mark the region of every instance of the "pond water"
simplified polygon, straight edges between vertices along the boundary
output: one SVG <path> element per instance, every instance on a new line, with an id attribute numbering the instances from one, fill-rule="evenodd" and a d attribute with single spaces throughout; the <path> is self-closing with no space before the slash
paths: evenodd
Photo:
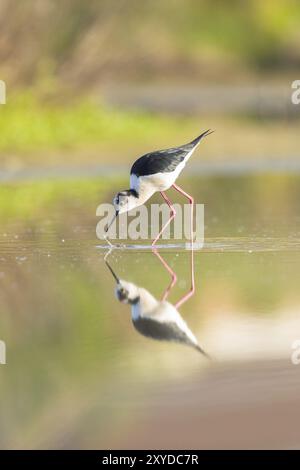
<path id="1" fill-rule="evenodd" d="M 194 251 L 195 293 L 177 310 L 174 305 L 190 290 L 192 251 L 165 247 L 159 251 L 161 258 L 149 249 L 114 249 L 109 255 L 95 235 L 97 220 L 95 213 L 98 203 L 109 201 L 124 181 L 110 179 L 111 189 L 96 190 L 101 180 L 51 183 L 50 188 L 36 183 L 20 183 L 2 188 L 0 247 L 0 338 L 6 345 L 6 364 L 0 364 L 1 406 L 0 448 L 256 448 L 300 447 L 300 437 L 297 424 L 300 417 L 300 368 L 297 364 L 300 334 L 300 177 L 280 174 L 242 177 L 199 177 L 182 181 L 182 186 L 195 195 L 196 202 L 205 203 L 205 243 L 203 249 Z M 144 322 L 137 321 L 136 292 L 155 304 L 156 317 Z M 172 279 L 165 263 L 177 275 L 177 281 L 168 292 L 168 307 L 162 304 L 161 299 Z M 122 280 L 126 291 L 116 293 L 117 278 Z M 196 341 L 209 358 L 196 348 L 192 341 Z M 96 189 L 84 191 L 91 186 Z"/>

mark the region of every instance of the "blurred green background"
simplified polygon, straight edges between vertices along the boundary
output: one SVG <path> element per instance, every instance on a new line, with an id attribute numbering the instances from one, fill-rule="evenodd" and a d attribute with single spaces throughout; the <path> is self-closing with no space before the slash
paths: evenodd
<path id="1" fill-rule="evenodd" d="M 178 0 L 125 0 L 117 1 L 50 0 L 34 1 L 2 0 L 0 7 L 0 77 L 7 84 L 7 105 L 0 107 L 0 160 L 2 168 L 17 170 L 32 164 L 37 166 L 66 164 L 128 163 L 139 154 L 154 148 L 174 146 L 185 142 L 210 126 L 218 131 L 201 156 L 211 161 L 234 161 L 255 156 L 269 160 L 294 158 L 297 153 L 299 110 L 290 104 L 291 84 L 298 76 L 300 65 L 299 39 L 300 6 L 297 0 L 238 1 Z"/>

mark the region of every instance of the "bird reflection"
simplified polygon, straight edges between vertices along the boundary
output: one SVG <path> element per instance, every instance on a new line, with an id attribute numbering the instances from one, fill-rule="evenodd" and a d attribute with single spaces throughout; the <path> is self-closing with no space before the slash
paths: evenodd
<path id="1" fill-rule="evenodd" d="M 192 286 L 188 293 L 174 305 L 167 300 L 170 291 L 177 281 L 176 275 L 157 250 L 153 249 L 153 253 L 157 257 L 164 267 L 171 274 L 171 282 L 166 289 L 161 300 L 157 300 L 148 290 L 133 283 L 119 278 L 108 261 L 108 256 L 110 252 L 106 255 L 105 260 L 107 266 L 116 281 L 116 296 L 119 301 L 131 305 L 131 313 L 133 325 L 138 332 L 144 336 L 157 340 L 161 340 L 183 344 L 191 347 L 203 354 L 204 356 L 209 357 L 199 344 L 197 339 L 180 314 L 178 308 L 195 293 L 194 280 L 194 274 L 192 271 Z M 192 261 L 191 266 L 193 271 L 194 265 L 192 252 Z"/>

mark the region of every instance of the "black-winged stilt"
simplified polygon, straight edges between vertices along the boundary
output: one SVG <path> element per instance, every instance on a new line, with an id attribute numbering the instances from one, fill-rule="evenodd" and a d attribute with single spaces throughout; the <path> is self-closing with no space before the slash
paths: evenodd
<path id="1" fill-rule="evenodd" d="M 105 228 L 106 234 L 112 224 L 119 215 L 143 204 L 156 192 L 160 192 L 163 198 L 170 208 L 170 218 L 166 223 L 153 241 L 151 246 L 155 246 L 158 240 L 164 231 L 174 218 L 176 214 L 175 210 L 165 191 L 172 187 L 183 195 L 188 199 L 191 206 L 191 240 L 193 237 L 193 209 L 194 201 L 192 196 L 175 184 L 175 182 L 202 138 L 214 132 L 208 129 L 191 142 L 179 147 L 156 151 L 147 154 L 136 160 L 131 169 L 130 176 L 130 189 L 117 193 L 113 201 L 115 209 L 115 215 L 110 224 Z"/>
<path id="2" fill-rule="evenodd" d="M 199 344 L 197 339 L 184 320 L 178 311 L 179 305 L 182 305 L 183 301 L 176 302 L 175 306 L 170 303 L 166 299 L 170 291 L 170 285 L 167 289 L 161 301 L 157 300 L 148 290 L 133 283 L 120 279 L 116 274 L 107 260 L 107 255 L 105 261 L 116 282 L 116 295 L 119 301 L 130 305 L 132 321 L 134 327 L 142 335 L 153 339 L 179 343 L 192 347 L 208 358 L 209 357 Z M 159 257 L 160 261 L 162 261 L 165 267 L 168 265 L 158 253 L 154 251 Z M 190 296 L 184 296 L 186 300 Z"/>

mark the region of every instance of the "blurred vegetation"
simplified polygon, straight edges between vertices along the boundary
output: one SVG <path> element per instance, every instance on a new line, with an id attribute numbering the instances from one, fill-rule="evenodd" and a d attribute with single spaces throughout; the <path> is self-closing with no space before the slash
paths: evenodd
<path id="1" fill-rule="evenodd" d="M 149 113 L 115 110 L 103 105 L 102 106 L 87 98 L 82 98 L 68 104 L 61 104 L 37 95 L 35 91 L 27 91 L 11 96 L 8 104 L 0 108 L 0 154 L 19 153 L 27 154 L 33 151 L 58 150 L 63 151 L 77 149 L 81 150 L 96 147 L 101 148 L 115 143 L 118 149 L 132 145 L 133 134 L 135 138 L 135 145 L 142 143 L 146 138 L 150 141 L 155 135 L 157 139 L 180 132 L 183 136 L 185 131 L 191 130 L 193 125 L 192 119 L 176 118 L 168 118 L 167 116 L 153 115 Z M 191 137 L 194 135 L 190 132 Z"/>
<path id="2" fill-rule="evenodd" d="M 90 98 L 80 97 L 68 103 L 58 102 L 55 98 L 32 89 L 11 95 L 7 104 L 0 107 L 0 163 L 2 167 L 17 168 L 31 164 L 47 166 L 52 165 L 83 164 L 95 163 L 100 164 L 125 163 L 129 165 L 135 157 L 154 149 L 180 145 L 190 140 L 207 128 L 214 128 L 217 132 L 205 142 L 199 151 L 201 160 L 227 160 L 252 158 L 294 158 L 298 156 L 299 126 L 298 121 L 256 119 L 235 116 L 225 117 L 219 116 L 215 117 L 175 116 L 140 111 L 113 109 Z M 196 163 L 199 156 L 195 155 L 191 163 Z"/>
<path id="3" fill-rule="evenodd" d="M 300 4 L 295 0 L 251 0 L 247 2 L 235 0 L 229 2 L 202 0 L 122 0 L 118 2 L 89 0 L 52 0 L 34 1 L 3 0 L 0 4 L 0 79 L 7 81 L 7 104 L 0 107 L 0 164 L 13 169 L 29 164 L 92 163 L 131 162 L 134 157 L 153 148 L 164 148 L 183 143 L 208 127 L 218 130 L 217 138 L 212 138 L 202 154 L 211 159 L 253 156 L 282 157 L 298 154 L 298 124 L 285 120 L 284 111 L 281 122 L 232 116 L 204 116 L 198 117 L 158 115 L 144 112 L 113 109 L 101 102 L 101 90 L 108 85 L 148 83 L 178 83 L 188 87 L 190 83 L 245 83 L 266 74 L 268 82 L 292 72 L 294 78 L 300 64 L 299 39 Z"/>
<path id="4" fill-rule="evenodd" d="M 21 85 L 35 83 L 42 77 L 53 77 L 68 86 L 74 86 L 84 91 L 84 86 L 94 86 L 106 80 L 117 82 L 127 80 L 147 81 L 157 79 L 197 81 L 209 78 L 233 79 L 240 73 L 252 74 L 269 72 L 282 74 L 282 70 L 296 69 L 300 65 L 299 38 L 300 5 L 297 0 L 231 0 L 227 2 L 218 0 L 125 0 L 114 2 L 107 0 L 52 0 L 34 1 L 2 0 L 0 7 L 0 26 L 1 30 L 0 53 L 0 74 L 5 80 L 17 82 Z"/>

